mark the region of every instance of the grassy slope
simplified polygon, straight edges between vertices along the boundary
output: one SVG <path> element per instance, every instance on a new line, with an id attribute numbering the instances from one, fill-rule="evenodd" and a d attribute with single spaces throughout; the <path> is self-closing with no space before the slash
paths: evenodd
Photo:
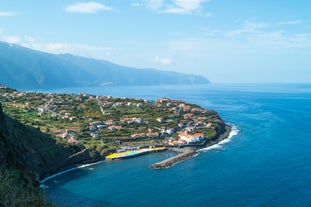
<path id="1" fill-rule="evenodd" d="M 75 152 L 75 151 L 60 145 L 57 145 L 53 139 L 34 128 L 22 124 L 18 121 L 9 117 L 4 114 L 0 102 L 0 206 L 10 207 L 45 206 L 51 206 L 51 204 L 47 203 L 42 195 L 38 186 L 39 177 L 54 170 L 55 166 L 58 166 L 61 161 L 66 159 Z"/>
<path id="2" fill-rule="evenodd" d="M 7 141 L 7 139 L 4 135 L 2 130 L 0 130 L 0 207 L 34 207 L 53 206 L 46 201 L 40 190 L 34 178 L 34 176 L 31 172 L 17 166 L 15 164 L 14 152 Z M 0 124 L 3 126 L 4 122 L 2 118 Z M 14 159 L 12 161 L 10 157 Z"/>

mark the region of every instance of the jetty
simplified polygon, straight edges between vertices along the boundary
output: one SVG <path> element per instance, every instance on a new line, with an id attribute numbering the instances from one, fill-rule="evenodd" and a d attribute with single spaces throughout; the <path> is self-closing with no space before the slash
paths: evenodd
<path id="1" fill-rule="evenodd" d="M 161 169 L 170 167 L 177 163 L 189 158 L 197 154 L 197 150 L 193 148 L 185 148 L 182 153 L 179 154 L 175 156 L 162 161 L 157 163 L 152 164 L 151 167 L 153 169 Z"/>

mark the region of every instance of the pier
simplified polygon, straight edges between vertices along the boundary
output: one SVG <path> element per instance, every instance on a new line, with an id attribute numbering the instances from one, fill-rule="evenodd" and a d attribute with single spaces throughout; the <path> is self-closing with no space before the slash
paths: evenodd
<path id="1" fill-rule="evenodd" d="M 151 167 L 153 169 L 161 169 L 170 167 L 177 163 L 182 161 L 193 156 L 197 154 L 197 153 L 196 149 L 192 148 L 187 148 L 183 150 L 183 152 L 175 156 L 162 161 L 157 163 L 152 164 Z"/>

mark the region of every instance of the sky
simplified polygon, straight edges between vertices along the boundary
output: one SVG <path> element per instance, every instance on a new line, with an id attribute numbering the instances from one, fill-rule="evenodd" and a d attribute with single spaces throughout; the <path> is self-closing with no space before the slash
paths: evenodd
<path id="1" fill-rule="evenodd" d="M 281 82 L 288 83 L 295 82 L 311 83 L 311 0 L 284 0 L 280 1 L 262 0 L 253 1 L 237 0 L 96 0 L 92 1 L 58 0 L 49 1 L 27 0 L 0 0 L 0 41 L 19 44 L 30 48 L 57 54 L 66 53 L 106 60 L 122 65 L 140 68 L 155 68 L 163 70 L 202 75 L 214 83 L 275 83 Z"/>

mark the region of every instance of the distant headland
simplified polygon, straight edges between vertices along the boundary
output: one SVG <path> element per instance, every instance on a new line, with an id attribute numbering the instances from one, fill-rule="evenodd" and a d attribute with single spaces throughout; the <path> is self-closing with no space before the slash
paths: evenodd
<path id="1" fill-rule="evenodd" d="M 66 54 L 61 54 L 57 55 L 30 49 L 14 44 L 10 44 L 0 41 L 0 83 L 4 83 L 13 88 L 23 89 L 27 88 L 33 90 L 50 89 L 72 87 L 102 86 L 111 85 L 121 86 L 128 85 L 136 85 L 140 86 L 145 85 L 189 84 L 205 84 L 209 83 L 208 79 L 200 75 L 184 74 L 175 72 L 152 69 L 145 68 L 141 69 L 119 65 L 104 60 L 100 60 Z"/>

